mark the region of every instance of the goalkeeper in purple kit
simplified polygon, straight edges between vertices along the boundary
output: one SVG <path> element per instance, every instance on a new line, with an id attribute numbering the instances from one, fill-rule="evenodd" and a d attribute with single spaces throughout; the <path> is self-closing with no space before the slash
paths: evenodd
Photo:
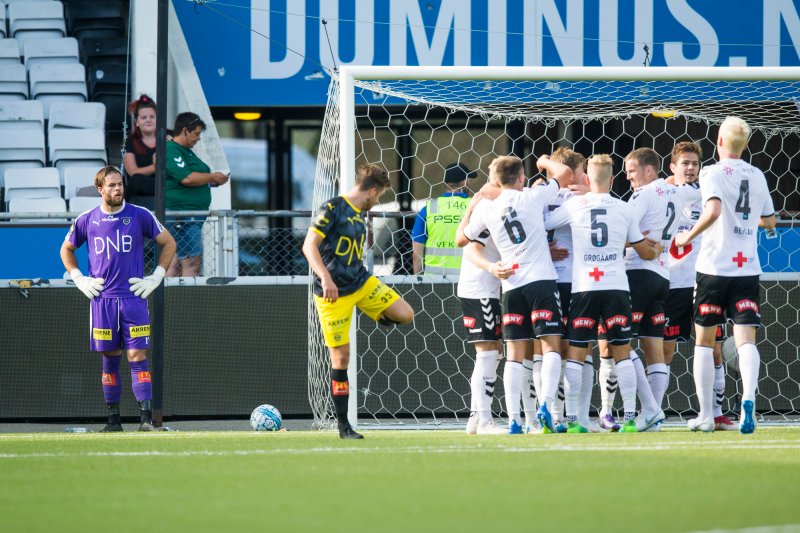
<path id="1" fill-rule="evenodd" d="M 119 407 L 121 393 L 120 358 L 122 349 L 126 349 L 131 373 L 133 392 L 139 404 L 141 418 L 140 431 L 154 431 L 151 408 L 152 386 L 147 357 L 150 341 L 150 324 L 146 298 L 161 282 L 176 250 L 176 243 L 170 234 L 148 209 L 124 202 L 124 184 L 119 169 L 107 165 L 96 174 L 94 182 L 102 198 L 100 206 L 80 214 L 74 221 L 60 250 L 61 259 L 75 284 L 91 301 L 90 316 L 90 345 L 92 350 L 103 353 L 102 385 L 108 413 L 108 422 L 101 432 L 122 432 Z M 157 267 L 151 275 L 144 277 L 144 252 L 145 238 L 152 238 L 161 248 Z M 89 266 L 88 275 L 84 275 L 79 268 L 74 251 L 86 242 L 88 248 Z"/>

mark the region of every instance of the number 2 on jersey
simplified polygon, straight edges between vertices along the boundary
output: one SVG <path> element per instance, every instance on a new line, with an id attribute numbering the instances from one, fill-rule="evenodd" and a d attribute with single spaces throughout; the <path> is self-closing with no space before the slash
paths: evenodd
<path id="1" fill-rule="evenodd" d="M 607 214 L 607 209 L 590 209 L 591 223 L 591 242 L 596 247 L 604 247 L 608 242 L 608 228 L 606 223 L 598 221 L 598 217 Z"/>
<path id="2" fill-rule="evenodd" d="M 503 223 L 511 241 L 515 244 L 520 244 L 525 241 L 526 235 L 522 223 L 518 220 L 516 220 L 517 214 L 513 208 L 508 207 L 503 217 Z"/>
<path id="3" fill-rule="evenodd" d="M 673 202 L 668 202 L 667 207 L 667 213 L 668 221 L 662 233 L 662 240 L 667 241 L 671 240 L 672 236 L 669 232 L 669 230 L 675 220 L 676 214 L 675 206 Z"/>
<path id="4" fill-rule="evenodd" d="M 748 221 L 750 212 L 751 212 L 749 200 L 749 180 L 744 180 L 740 183 L 739 196 L 735 208 L 735 212 L 742 213 L 742 218 Z"/>

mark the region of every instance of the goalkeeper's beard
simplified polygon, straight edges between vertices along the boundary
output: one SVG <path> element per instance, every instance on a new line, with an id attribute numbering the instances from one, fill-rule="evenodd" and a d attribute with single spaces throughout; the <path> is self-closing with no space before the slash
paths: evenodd
<path id="1" fill-rule="evenodd" d="M 123 203 L 123 195 L 122 194 L 118 195 L 110 195 L 104 199 L 107 206 L 113 208 L 120 207 Z"/>

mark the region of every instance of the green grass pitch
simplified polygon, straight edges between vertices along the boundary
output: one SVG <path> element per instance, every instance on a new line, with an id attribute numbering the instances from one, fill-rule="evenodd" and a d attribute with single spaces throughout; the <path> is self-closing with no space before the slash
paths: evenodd
<path id="1" fill-rule="evenodd" d="M 642 434 L 472 436 L 453 431 L 367 431 L 363 441 L 342 441 L 333 433 L 186 432 L 151 434 L 0 434 L 0 531 L 374 531 L 431 532 L 558 531 L 656 532 L 725 530 L 771 526 L 763 531 L 795 531 L 800 523 L 800 428 L 759 428 L 753 436 L 732 433 L 694 434 L 682 429 Z"/>

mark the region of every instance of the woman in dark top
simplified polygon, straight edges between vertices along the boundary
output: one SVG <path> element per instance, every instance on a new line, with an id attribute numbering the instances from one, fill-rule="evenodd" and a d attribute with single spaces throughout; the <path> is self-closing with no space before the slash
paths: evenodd
<path id="1" fill-rule="evenodd" d="M 126 192 L 130 202 L 153 210 L 155 205 L 155 182 L 156 124 L 156 104 L 149 96 L 143 94 L 139 99 L 130 103 L 129 112 L 135 118 L 125 145 L 124 166 L 128 181 Z"/>

